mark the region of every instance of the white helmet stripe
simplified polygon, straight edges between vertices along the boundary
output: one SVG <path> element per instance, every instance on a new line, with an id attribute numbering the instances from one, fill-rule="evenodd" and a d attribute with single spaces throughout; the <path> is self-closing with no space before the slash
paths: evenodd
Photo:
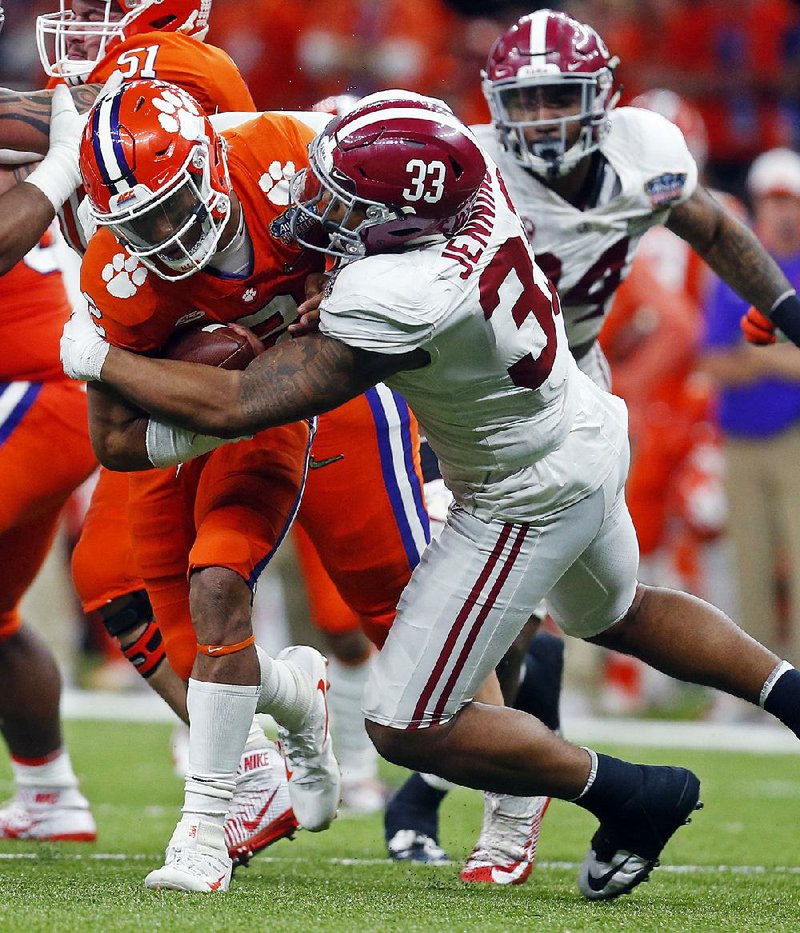
<path id="1" fill-rule="evenodd" d="M 543 55 L 547 52 L 546 41 L 546 35 L 549 18 L 552 13 L 548 10 L 539 10 L 530 16 L 530 50 L 532 55 Z"/>
<path id="2" fill-rule="evenodd" d="M 95 140 L 100 144 L 95 146 L 95 151 L 98 157 L 104 163 L 101 167 L 109 181 L 109 187 L 113 187 L 116 194 L 129 190 L 130 186 L 123 176 L 128 173 L 127 166 L 120 166 L 114 149 L 111 122 L 113 106 L 117 95 L 114 95 L 101 101 L 98 109 Z"/>
<path id="3" fill-rule="evenodd" d="M 336 131 L 336 138 L 344 140 L 352 134 L 366 127 L 394 119 L 417 119 L 441 124 L 459 130 L 469 137 L 474 138 L 470 130 L 454 115 L 411 107 L 399 106 L 395 108 L 384 108 L 353 119 Z"/>

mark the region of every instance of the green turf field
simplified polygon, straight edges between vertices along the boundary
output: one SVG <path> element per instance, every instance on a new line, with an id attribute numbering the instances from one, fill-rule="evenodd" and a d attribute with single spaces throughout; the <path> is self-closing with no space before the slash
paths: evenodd
<path id="1" fill-rule="evenodd" d="M 800 761 L 792 755 L 754 755 L 713 752 L 617 750 L 635 760 L 688 765 L 700 774 L 706 808 L 667 846 L 663 868 L 630 896 L 607 904 L 589 904 L 580 896 L 574 879 L 593 829 L 593 818 L 577 808 L 555 801 L 544 823 L 536 869 L 526 885 L 508 889 L 461 885 L 454 867 L 402 866 L 385 861 L 379 818 L 340 818 L 328 832 L 281 841 L 236 875 L 231 890 L 223 896 L 147 892 L 141 879 L 157 865 L 178 814 L 182 786 L 171 772 L 168 751 L 169 726 L 157 725 L 69 722 L 67 736 L 84 791 L 93 802 L 100 836 L 97 845 L 64 844 L 53 848 L 24 843 L 0 843 L 0 931 L 141 931 L 229 931 L 235 933 L 254 931 L 344 931 L 573 931 L 680 931 L 686 933 L 701 931 L 800 931 Z M 478 794 L 461 791 L 450 795 L 444 807 L 441 841 L 454 859 L 468 854 L 480 822 L 481 806 Z M 10 791 L 8 767 L 0 762 L 0 796 Z M 402 772 L 386 768 L 387 779 L 398 784 Z"/>

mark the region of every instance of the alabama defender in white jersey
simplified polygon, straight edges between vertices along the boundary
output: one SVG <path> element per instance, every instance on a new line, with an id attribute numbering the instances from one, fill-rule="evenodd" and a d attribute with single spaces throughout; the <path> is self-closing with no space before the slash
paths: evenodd
<path id="1" fill-rule="evenodd" d="M 614 72 L 618 63 L 594 29 L 564 14 L 546 9 L 522 17 L 496 40 L 483 73 L 483 88 L 492 115 L 493 125 L 472 127 L 478 139 L 499 166 L 510 197 L 521 216 L 537 262 L 559 291 L 570 349 L 580 368 L 602 387 L 610 389 L 610 372 L 597 338 L 618 286 L 628 273 L 637 246 L 646 230 L 662 223 L 689 244 L 716 273 L 773 320 L 794 319 L 794 338 L 800 336 L 800 304 L 790 283 L 749 230 L 698 183 L 696 164 L 679 129 L 659 114 L 634 107 L 615 108 Z M 431 793 L 416 782 L 421 794 L 407 794 L 404 803 L 412 819 L 403 825 L 408 830 L 435 825 Z M 503 861 L 498 833 L 489 828 L 496 865 Z"/>
<path id="2" fill-rule="evenodd" d="M 649 227 L 662 223 L 688 243 L 716 273 L 766 314 L 800 316 L 794 290 L 748 229 L 698 184 L 696 165 L 679 129 L 659 114 L 633 107 L 615 108 L 614 71 L 618 63 L 593 28 L 550 9 L 522 17 L 498 39 L 490 53 L 483 76 L 483 88 L 492 114 L 493 126 L 473 127 L 478 138 L 498 163 L 515 206 L 521 214 L 539 264 L 559 290 L 570 346 L 582 369 L 599 378 L 602 371 L 595 342 L 616 289 L 629 270 L 638 242 Z"/>
<path id="3" fill-rule="evenodd" d="M 800 673 L 757 643 L 713 607 L 682 593 L 636 584 L 636 538 L 624 501 L 626 451 L 624 406 L 581 374 L 566 351 L 559 304 L 536 265 L 499 175 L 469 132 L 443 103 L 397 91 L 365 98 L 357 109 L 335 120 L 309 145 L 309 169 L 294 180 L 290 221 L 297 240 L 346 261 L 321 303 L 321 331 L 283 342 L 238 372 L 133 355 L 105 343 L 87 314 L 75 313 L 62 337 L 62 362 L 74 378 L 103 380 L 140 408 L 196 432 L 233 437 L 333 408 L 379 380 L 397 386 L 417 409 L 456 496 L 444 532 L 425 552 L 398 606 L 398 615 L 363 698 L 369 733 L 384 758 L 464 784 L 504 793 L 554 796 L 577 802 L 601 821 L 579 876 L 580 891 L 589 899 L 608 899 L 630 890 L 649 875 L 665 843 L 698 804 L 699 780 L 686 769 L 635 765 L 568 744 L 521 711 L 475 703 L 471 696 L 504 653 L 540 597 L 548 593 L 554 613 L 571 633 L 632 653 L 681 678 L 714 685 L 762 705 L 800 732 Z M 144 449 L 147 417 L 134 419 L 105 440 L 139 457 Z"/>

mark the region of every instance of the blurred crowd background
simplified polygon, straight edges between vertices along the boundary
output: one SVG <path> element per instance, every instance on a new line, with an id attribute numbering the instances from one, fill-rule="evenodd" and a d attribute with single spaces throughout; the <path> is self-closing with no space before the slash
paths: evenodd
<path id="1" fill-rule="evenodd" d="M 300 109 L 332 94 L 348 92 L 358 96 L 393 85 L 443 97 L 466 122 L 484 122 L 489 116 L 480 88 L 479 73 L 493 40 L 519 16 L 544 6 L 559 8 L 594 26 L 621 61 L 618 73 L 625 104 L 647 88 L 666 87 L 680 93 L 699 108 L 708 128 L 709 178 L 719 186 L 740 190 L 748 163 L 762 150 L 778 145 L 800 145 L 800 5 L 784 0 L 574 0 L 562 3 L 524 4 L 503 0 L 214 0 L 209 41 L 229 51 L 247 80 L 257 105 L 264 109 Z M 36 15 L 56 8 L 55 0 L 8 0 L 6 30 L 0 41 L 0 81 L 6 86 L 35 89 L 45 79 L 38 63 L 33 30 Z"/>
<path id="2" fill-rule="evenodd" d="M 800 146 L 800 4 L 783 0 L 583 0 L 538 5 L 489 0 L 214 0 L 208 41 L 225 49 L 239 66 L 260 109 L 303 109 L 328 96 L 347 93 L 359 96 L 381 88 L 402 87 L 444 98 L 467 123 L 487 122 L 490 116 L 480 88 L 480 72 L 493 41 L 519 16 L 544 6 L 559 8 L 594 26 L 620 61 L 621 105 L 654 88 L 678 93 L 684 131 L 706 179 L 750 223 L 757 195 L 779 196 L 790 201 L 786 217 L 767 216 L 763 223 L 781 225 L 788 237 L 775 248 L 800 255 L 800 167 L 789 158 Z M 725 477 L 731 438 L 741 426 L 720 422 L 719 394 L 730 390 L 725 371 L 714 364 L 722 348 L 744 355 L 738 333 L 708 344 L 708 314 L 725 298 L 708 272 L 688 276 L 686 255 L 670 258 L 669 240 L 645 239 L 629 285 L 622 289 L 604 337 L 617 390 L 630 404 L 634 467 L 629 495 L 643 550 L 643 575 L 653 582 L 674 583 L 709 598 L 741 619 L 742 592 L 741 553 L 732 553 L 728 528 L 732 492 Z M 791 658 L 800 630 L 800 543 L 795 544 L 776 487 L 757 493 L 784 514 L 762 516 L 768 548 L 766 582 L 775 631 L 762 639 Z M 5 0 L 6 28 L 0 39 L 0 85 L 32 90 L 44 84 L 33 33 L 36 15 L 56 8 L 55 0 Z M 629 712 L 663 705 L 692 706 L 661 683 L 651 683 L 638 667 L 610 659 L 601 673 L 603 710 Z M 286 557 L 262 588 L 267 642 L 293 614 L 294 587 L 274 585 L 277 572 L 292 563 Z M 754 160 L 763 152 L 777 148 L 787 150 L 774 179 L 756 190 L 747 180 Z M 777 434 L 800 431 L 800 373 L 785 365 L 780 374 L 798 398 Z M 88 626 L 83 645 L 104 659 L 99 671 L 114 668 L 113 654 L 95 628 Z M 750 424 L 743 439 L 761 450 L 769 432 Z M 573 684 L 597 680 L 575 655 Z M 63 556 L 57 553 L 48 573 L 61 573 L 68 588 Z M 78 504 L 65 547 L 81 520 Z M 800 504 L 800 471 L 790 492 Z M 66 653 L 75 637 L 67 635 Z"/>

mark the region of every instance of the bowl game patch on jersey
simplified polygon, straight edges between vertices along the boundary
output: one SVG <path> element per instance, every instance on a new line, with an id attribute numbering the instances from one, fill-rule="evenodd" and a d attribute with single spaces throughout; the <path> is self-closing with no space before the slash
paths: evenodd
<path id="1" fill-rule="evenodd" d="M 667 172 L 650 179 L 644 183 L 644 188 L 654 208 L 660 208 L 680 198 L 683 192 L 687 177 L 687 173 L 677 173 Z"/>

